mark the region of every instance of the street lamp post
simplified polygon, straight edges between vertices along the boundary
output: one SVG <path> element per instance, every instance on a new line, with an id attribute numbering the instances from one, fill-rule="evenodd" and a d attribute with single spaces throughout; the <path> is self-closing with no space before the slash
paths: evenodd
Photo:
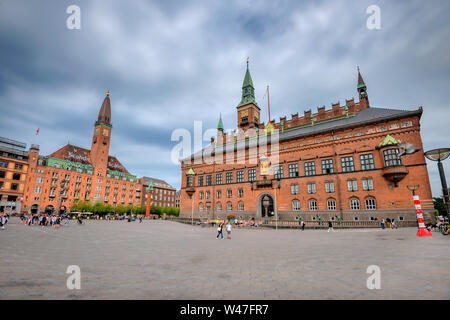
<path id="1" fill-rule="evenodd" d="M 150 216 L 151 206 L 151 198 L 153 190 L 153 182 L 154 181 L 150 180 L 149 185 L 146 190 L 147 191 L 146 198 L 146 217 L 148 217 Z"/>
<path id="2" fill-rule="evenodd" d="M 277 192 L 279 188 L 280 190 L 280 178 L 279 174 L 276 179 L 277 183 L 277 185 L 275 189 L 275 205 L 274 203 L 275 208 L 276 230 L 278 229 L 278 216 L 277 199 Z"/>
<path id="3" fill-rule="evenodd" d="M 194 202 L 194 198 L 193 196 L 195 192 L 195 189 L 193 188 L 194 184 L 194 177 L 196 174 L 195 172 L 191 167 L 186 174 L 187 178 L 187 187 L 186 192 L 191 199 L 192 200 L 191 217 L 191 223 L 193 226 L 193 218 Z"/>
<path id="4" fill-rule="evenodd" d="M 425 151 L 425 155 L 429 160 L 438 162 L 438 168 L 442 187 L 444 202 L 446 204 L 447 212 L 447 216 L 450 212 L 450 203 L 449 194 L 448 190 L 444 171 L 442 163 L 442 161 L 448 158 L 450 154 L 450 148 L 439 148 L 437 149 L 430 150 L 426 152 Z"/>
<path id="5" fill-rule="evenodd" d="M 419 185 L 408 185 L 407 188 L 412 191 L 412 195 L 415 196 L 415 189 L 416 191 L 419 187 Z"/>

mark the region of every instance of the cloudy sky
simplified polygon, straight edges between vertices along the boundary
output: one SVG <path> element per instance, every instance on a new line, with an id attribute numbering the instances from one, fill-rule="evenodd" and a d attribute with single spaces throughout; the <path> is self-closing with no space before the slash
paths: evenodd
<path id="1" fill-rule="evenodd" d="M 89 148 L 95 120 L 107 89 L 111 91 L 113 129 L 111 151 L 133 174 L 160 177 L 178 188 L 180 184 L 180 167 L 170 161 L 170 152 L 177 142 L 171 142 L 171 132 L 179 127 L 192 131 L 194 120 L 202 120 L 204 129 L 215 128 L 221 112 L 226 129 L 236 128 L 236 106 L 240 100 L 246 57 L 250 56 L 250 67 L 258 101 L 262 107 L 267 103 L 263 99 L 265 87 L 270 85 L 272 119 L 324 105 L 329 109 L 332 103 L 356 96 L 356 66 L 360 65 L 372 106 L 414 110 L 423 104 L 422 135 L 425 150 L 438 147 L 449 147 L 450 89 L 450 1 L 333 1 L 111 1 L 54 0 L 47 1 L 0 0 L 0 136 L 40 145 L 42 154 L 46 155 L 68 143 Z M 81 30 L 70 30 L 66 27 L 67 7 L 74 4 L 81 8 Z M 381 30 L 369 30 L 365 24 L 369 16 L 365 11 L 369 5 L 378 5 L 381 10 Z M 434 196 L 442 194 L 436 164 L 428 162 Z M 264 107 L 261 119 L 267 122 L 267 113 Z M 450 178 L 450 160 L 444 163 Z M 39 126 L 40 135 L 34 135 Z"/>

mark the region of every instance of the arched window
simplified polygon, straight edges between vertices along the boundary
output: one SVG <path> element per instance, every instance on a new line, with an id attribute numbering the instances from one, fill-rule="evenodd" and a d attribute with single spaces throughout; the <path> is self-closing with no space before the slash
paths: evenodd
<path id="1" fill-rule="evenodd" d="M 238 205 L 238 211 L 244 211 L 244 203 L 243 202 L 239 202 Z"/>
<path id="2" fill-rule="evenodd" d="M 227 211 L 232 211 L 232 204 L 233 203 L 229 202 L 227 204 Z"/>
<path id="3" fill-rule="evenodd" d="M 313 199 L 310 199 L 309 202 L 309 210 L 312 211 L 317 211 L 318 207 L 317 200 Z"/>
<path id="4" fill-rule="evenodd" d="M 353 210 L 360 210 L 360 202 L 358 198 L 351 198 L 350 201 L 350 209 Z"/>
<path id="5" fill-rule="evenodd" d="M 331 211 L 337 210 L 336 209 L 336 200 L 332 198 L 331 198 L 327 200 L 327 209 Z"/>
<path id="6" fill-rule="evenodd" d="M 217 205 L 217 211 L 222 211 L 222 207 L 221 202 L 218 202 Z"/>
<path id="7" fill-rule="evenodd" d="M 292 201 L 292 210 L 295 211 L 300 211 L 300 201 L 296 199 Z"/>
<path id="8" fill-rule="evenodd" d="M 199 211 L 202 212 L 203 210 L 203 203 L 200 203 L 199 206 Z"/>
<path id="9" fill-rule="evenodd" d="M 376 210 L 376 202 L 375 198 L 371 197 L 369 197 L 365 199 L 365 204 L 366 210 Z"/>

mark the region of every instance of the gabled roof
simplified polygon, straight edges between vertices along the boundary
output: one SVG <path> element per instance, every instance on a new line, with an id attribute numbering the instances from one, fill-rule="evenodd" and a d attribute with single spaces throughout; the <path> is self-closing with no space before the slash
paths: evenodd
<path id="1" fill-rule="evenodd" d="M 390 135 L 388 134 L 383 140 L 383 141 L 378 144 L 377 147 L 377 148 L 381 148 L 385 146 L 394 145 L 396 145 L 402 142 L 403 141 L 394 138 Z"/>

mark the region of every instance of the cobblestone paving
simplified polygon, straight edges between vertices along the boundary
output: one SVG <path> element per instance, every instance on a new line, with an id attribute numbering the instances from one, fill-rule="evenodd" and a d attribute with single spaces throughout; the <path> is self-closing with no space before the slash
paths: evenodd
<path id="1" fill-rule="evenodd" d="M 5 230 L 0 230 L 0 299 L 450 299 L 450 265 L 449 250 L 450 238 L 435 232 L 433 237 L 417 238 L 415 228 L 392 230 L 341 230 L 333 232 L 320 231 L 233 229 L 232 240 L 216 240 L 216 229 L 193 226 L 166 221 L 124 222 L 90 221 L 80 227 L 72 220 L 69 226 L 59 229 L 23 226 L 13 217 Z M 66 286 L 68 265 L 78 265 L 81 269 L 81 290 L 68 290 Z M 369 275 L 365 272 L 369 265 L 378 265 L 381 269 L 381 290 L 370 290 L 365 286 Z"/>

